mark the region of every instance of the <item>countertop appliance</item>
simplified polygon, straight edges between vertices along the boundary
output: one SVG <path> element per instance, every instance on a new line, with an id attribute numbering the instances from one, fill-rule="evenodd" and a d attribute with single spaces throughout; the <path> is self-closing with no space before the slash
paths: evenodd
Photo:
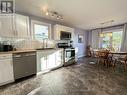
<path id="1" fill-rule="evenodd" d="M 13 46 L 11 45 L 3 45 L 3 50 L 4 52 L 9 51 L 13 51 Z"/>
<path id="2" fill-rule="evenodd" d="M 71 32 L 69 32 L 61 31 L 60 34 L 60 39 L 63 40 L 71 40 Z"/>
<path id="3" fill-rule="evenodd" d="M 15 48 L 11 45 L 8 45 L 0 44 L 0 52 L 4 52 L 13 51 L 14 49 Z"/>
<path id="4" fill-rule="evenodd" d="M 2 85 L 13 82 L 14 81 L 13 68 L 12 54 L 1 54 L 0 57 L 0 85 Z"/>
<path id="5" fill-rule="evenodd" d="M 13 64 L 14 72 L 14 78 L 15 80 L 18 79 L 28 76 L 36 74 L 37 70 L 36 61 L 36 52 L 25 52 L 23 53 L 17 53 L 13 54 L 13 62 L 14 66 Z"/>

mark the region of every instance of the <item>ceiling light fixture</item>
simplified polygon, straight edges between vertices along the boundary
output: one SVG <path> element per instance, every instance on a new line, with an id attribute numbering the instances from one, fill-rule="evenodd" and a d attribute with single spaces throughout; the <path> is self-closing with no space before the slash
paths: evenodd
<path id="1" fill-rule="evenodd" d="M 57 19 L 58 20 L 63 21 L 63 16 L 57 12 L 53 11 L 48 11 L 48 9 L 45 13 L 45 15 L 50 17 L 53 18 Z"/>
<path id="2" fill-rule="evenodd" d="M 111 21 L 105 21 L 107 22 L 99 23 L 102 25 L 112 23 L 116 21 L 113 20 L 109 20 Z"/>

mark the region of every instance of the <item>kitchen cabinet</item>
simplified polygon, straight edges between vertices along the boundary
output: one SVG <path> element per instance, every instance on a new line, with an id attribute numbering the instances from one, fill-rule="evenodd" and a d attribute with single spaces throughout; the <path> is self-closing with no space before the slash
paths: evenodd
<path id="1" fill-rule="evenodd" d="M 46 59 L 47 63 L 47 68 L 46 66 L 47 70 L 49 68 L 55 67 L 56 65 L 56 52 L 52 53 L 48 55 L 47 56 L 47 61 Z"/>
<path id="2" fill-rule="evenodd" d="M 64 54 L 63 50 L 59 50 L 61 51 L 57 51 L 55 57 L 56 61 L 55 59 L 56 63 L 56 65 L 63 64 L 64 60 L 63 59 L 63 52 Z M 61 59 L 62 59 L 62 60 L 61 61 Z"/>
<path id="3" fill-rule="evenodd" d="M 15 14 L 15 26 L 16 36 L 19 38 L 26 38 L 30 36 L 29 27 L 29 17 L 27 16 L 22 15 L 18 14 Z"/>
<path id="4" fill-rule="evenodd" d="M 15 15 L 0 15 L 0 36 L 3 37 L 15 37 L 22 38 L 26 38 L 30 37 L 29 26 L 29 17 L 27 16 L 22 15 L 18 14 L 13 14 Z"/>
<path id="5" fill-rule="evenodd" d="M 12 55 L 13 54 L 3 54 L 1 55 L 0 56 L 0 85 L 2 85 L 13 82 L 14 81 L 13 68 Z"/>
<path id="6" fill-rule="evenodd" d="M 37 51 L 37 72 L 45 71 L 46 70 L 58 68 L 58 67 L 63 66 L 63 49 L 58 49 L 60 50 L 41 50 Z"/>
<path id="7" fill-rule="evenodd" d="M 13 23 L 14 19 L 13 15 L 5 15 L 7 16 L 3 15 L 0 15 L 0 36 L 3 37 L 14 37 L 15 36 L 14 27 L 14 23 L 13 25 L 14 21 Z"/>
<path id="8" fill-rule="evenodd" d="M 54 26 L 54 40 L 60 40 L 60 33 L 61 31 L 70 32 L 72 36 L 71 40 L 74 40 L 74 28 L 69 27 L 57 24 L 55 25 Z"/>

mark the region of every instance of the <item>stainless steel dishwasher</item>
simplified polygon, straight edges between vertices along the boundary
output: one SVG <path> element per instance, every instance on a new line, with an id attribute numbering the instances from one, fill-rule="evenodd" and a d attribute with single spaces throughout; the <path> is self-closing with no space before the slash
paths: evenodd
<path id="1" fill-rule="evenodd" d="M 14 53 L 13 56 L 13 64 L 14 68 L 13 66 L 14 72 L 14 78 L 15 80 L 18 79 L 28 76 L 36 74 L 37 69 L 36 62 L 36 52 L 24 52 L 22 53 Z"/>

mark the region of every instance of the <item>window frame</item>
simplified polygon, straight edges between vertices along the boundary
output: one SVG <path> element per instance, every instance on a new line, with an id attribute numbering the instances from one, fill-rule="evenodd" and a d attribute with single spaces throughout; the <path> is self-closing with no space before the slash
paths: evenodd
<path id="1" fill-rule="evenodd" d="M 51 24 L 39 21 L 35 20 L 31 20 L 31 31 L 32 39 L 37 40 L 35 37 L 34 25 L 36 24 L 46 26 L 48 26 L 49 31 L 48 32 L 48 39 L 51 39 Z"/>
<path id="2" fill-rule="evenodd" d="M 123 29 L 114 29 L 110 30 L 105 30 L 100 33 L 101 34 L 112 33 L 112 37 L 110 37 L 110 42 L 111 40 L 110 45 L 113 46 L 113 32 L 118 32 L 122 31 L 122 36 L 123 34 Z M 103 37 L 100 37 L 100 43 L 101 41 L 100 46 L 102 49 L 103 47 L 102 48 L 103 41 Z M 122 39 L 121 37 L 121 41 L 122 43 Z M 121 44 L 121 43 L 120 42 L 120 44 Z M 121 49 L 121 46 L 120 47 Z"/>

